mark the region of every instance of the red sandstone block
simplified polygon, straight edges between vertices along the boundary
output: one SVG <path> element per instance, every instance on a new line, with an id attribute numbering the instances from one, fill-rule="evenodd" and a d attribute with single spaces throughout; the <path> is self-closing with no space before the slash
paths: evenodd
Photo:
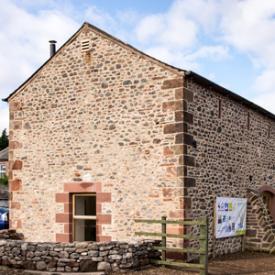
<path id="1" fill-rule="evenodd" d="M 177 100 L 179 101 L 174 101 L 164 102 L 162 105 L 162 109 L 164 112 L 169 111 L 178 111 L 183 110 L 185 106 L 185 102 L 182 100 Z"/>
<path id="2" fill-rule="evenodd" d="M 57 213 L 56 216 L 56 222 L 59 223 L 69 223 L 70 217 L 71 216 L 67 213 Z"/>
<path id="3" fill-rule="evenodd" d="M 69 194 L 67 193 L 57 193 L 56 196 L 56 202 L 59 203 L 69 203 Z"/>
<path id="4" fill-rule="evenodd" d="M 20 143 L 16 141 L 10 141 L 9 144 L 9 149 L 17 149 L 22 148 L 22 143 Z"/>
<path id="5" fill-rule="evenodd" d="M 21 189 L 22 185 L 22 181 L 20 179 L 16 179 L 11 181 L 10 182 L 10 190 L 11 192 L 18 191 Z"/>
<path id="6" fill-rule="evenodd" d="M 186 88 L 184 88 L 184 99 L 189 102 L 193 102 L 193 92 Z"/>
<path id="7" fill-rule="evenodd" d="M 176 177 L 177 175 L 177 168 L 173 166 L 171 167 L 167 167 L 166 170 L 166 176 L 169 177 Z"/>
<path id="8" fill-rule="evenodd" d="M 174 153 L 172 149 L 168 147 L 164 147 L 163 152 L 164 156 L 169 156 L 174 154 L 172 153 Z"/>
<path id="9" fill-rule="evenodd" d="M 180 144 L 178 145 L 171 146 L 173 147 L 171 148 L 173 151 L 175 155 L 180 155 L 184 154 L 184 146 Z"/>
<path id="10" fill-rule="evenodd" d="M 111 215 L 107 214 L 98 214 L 97 217 L 97 223 L 100 224 L 111 224 Z"/>
<path id="11" fill-rule="evenodd" d="M 96 206 L 96 212 L 97 214 L 101 214 L 102 210 L 102 206 L 101 203 L 97 203 Z"/>
<path id="12" fill-rule="evenodd" d="M 192 202 L 190 197 L 185 197 L 184 202 L 184 209 L 191 209 L 192 205 Z"/>
<path id="13" fill-rule="evenodd" d="M 173 194 L 173 189 L 171 188 L 164 188 L 162 189 L 163 197 L 165 197 L 172 198 Z"/>
<path id="14" fill-rule="evenodd" d="M 16 130 L 21 129 L 22 129 L 22 121 L 13 121 L 12 124 L 12 128 Z"/>
<path id="15" fill-rule="evenodd" d="M 12 210 L 13 209 L 20 209 L 21 208 L 21 204 L 18 202 L 16 202 L 12 201 L 10 206 Z"/>
<path id="16" fill-rule="evenodd" d="M 99 237 L 102 233 L 102 226 L 100 225 L 96 225 L 96 233 Z"/>
<path id="17" fill-rule="evenodd" d="M 101 190 L 101 184 L 96 182 L 94 183 L 82 182 L 78 182 L 80 183 L 68 183 L 64 184 L 64 191 L 67 192 L 77 193 L 88 192 L 100 192 Z"/>
<path id="18" fill-rule="evenodd" d="M 182 99 L 184 98 L 183 89 L 184 88 L 179 88 L 175 90 L 175 97 L 177 100 Z"/>
<path id="19" fill-rule="evenodd" d="M 66 213 L 71 214 L 72 210 L 72 204 L 70 203 L 64 203 L 64 213 Z"/>
<path id="20" fill-rule="evenodd" d="M 167 89 L 181 87 L 183 86 L 183 78 L 176 78 L 178 79 L 174 79 L 166 80 L 164 81 L 162 87 L 160 88 L 164 89 Z"/>
<path id="21" fill-rule="evenodd" d="M 16 229 L 21 229 L 22 227 L 22 221 L 21 220 L 17 220 L 16 222 L 15 220 L 14 227 Z"/>
<path id="22" fill-rule="evenodd" d="M 65 243 L 70 241 L 70 234 L 58 234 L 57 232 L 56 237 L 56 242 L 63 242 Z"/>
<path id="23" fill-rule="evenodd" d="M 102 202 L 100 203 L 105 202 L 111 202 L 111 193 L 97 193 L 96 196 L 97 202 Z"/>
<path id="24" fill-rule="evenodd" d="M 15 170 L 21 170 L 23 165 L 22 161 L 20 160 L 15 160 L 12 166 L 12 169 Z"/>
<path id="25" fill-rule="evenodd" d="M 100 242 L 110 242 L 112 240 L 110 236 L 97 236 L 97 241 Z"/>
<path id="26" fill-rule="evenodd" d="M 182 226 L 178 226 L 174 227 L 168 226 L 167 229 L 167 234 L 183 234 L 184 230 Z"/>
<path id="27" fill-rule="evenodd" d="M 170 211 L 168 217 L 171 218 L 176 218 L 180 219 L 181 218 L 182 220 L 183 216 L 183 210 L 177 210 L 173 211 Z"/>
<path id="28" fill-rule="evenodd" d="M 12 101 L 9 103 L 9 107 L 11 111 L 18 111 L 22 110 L 22 106 L 20 102 Z"/>
<path id="29" fill-rule="evenodd" d="M 164 130 L 164 134 L 171 134 L 175 133 L 186 132 L 186 131 L 185 127 L 186 128 L 185 124 L 181 123 L 171 123 L 173 124 L 168 124 L 164 125 L 163 132 Z"/>
<path id="30" fill-rule="evenodd" d="M 72 231 L 72 223 L 65 223 L 64 226 L 64 233 L 66 234 L 70 234 Z"/>

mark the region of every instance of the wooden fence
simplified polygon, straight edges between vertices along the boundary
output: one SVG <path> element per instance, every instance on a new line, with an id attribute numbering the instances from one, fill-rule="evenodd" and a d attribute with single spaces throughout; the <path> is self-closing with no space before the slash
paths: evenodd
<path id="1" fill-rule="evenodd" d="M 208 271 L 208 222 L 207 218 L 202 218 L 195 220 L 168 220 L 165 216 L 160 220 L 137 219 L 134 221 L 138 223 L 155 224 L 161 224 L 161 233 L 149 232 L 136 232 L 136 235 L 140 236 L 153 237 L 161 237 L 161 246 L 155 246 L 154 249 L 161 251 L 161 260 L 152 260 L 151 262 L 155 264 L 185 268 L 191 270 L 199 270 L 201 275 L 206 275 Z M 167 224 L 176 224 L 189 227 L 190 226 L 199 226 L 199 235 L 189 234 L 171 234 L 167 233 Z M 167 238 L 176 238 L 184 240 L 197 240 L 199 243 L 199 248 L 186 247 L 182 248 L 167 247 Z M 184 254 L 186 253 L 197 254 L 199 255 L 199 263 L 189 263 L 172 259 L 167 257 L 167 252 L 174 252 Z"/>

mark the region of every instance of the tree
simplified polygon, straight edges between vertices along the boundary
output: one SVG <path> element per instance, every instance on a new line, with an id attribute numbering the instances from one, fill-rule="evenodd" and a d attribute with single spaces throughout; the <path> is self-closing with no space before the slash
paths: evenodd
<path id="1" fill-rule="evenodd" d="M 5 128 L 2 132 L 2 134 L 0 138 L 0 150 L 2 150 L 6 148 L 7 146 L 8 148 L 9 142 L 6 129 Z"/>

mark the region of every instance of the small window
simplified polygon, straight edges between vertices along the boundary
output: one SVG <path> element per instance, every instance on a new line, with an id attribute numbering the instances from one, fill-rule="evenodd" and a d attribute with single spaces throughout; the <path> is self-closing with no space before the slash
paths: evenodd
<path id="1" fill-rule="evenodd" d="M 73 237 L 74 241 L 96 241 L 96 194 L 73 194 Z"/>
<path id="2" fill-rule="evenodd" d="M 5 164 L 1 164 L 0 167 L 0 177 L 4 177 L 6 174 L 6 165 Z"/>

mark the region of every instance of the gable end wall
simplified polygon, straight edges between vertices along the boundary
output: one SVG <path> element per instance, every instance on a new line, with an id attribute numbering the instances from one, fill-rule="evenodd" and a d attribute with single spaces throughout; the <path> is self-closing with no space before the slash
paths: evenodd
<path id="1" fill-rule="evenodd" d="M 10 212 L 11 226 L 24 234 L 27 240 L 36 241 L 70 241 L 70 192 L 99 192 L 98 197 L 98 241 L 134 239 L 134 232 L 140 229 L 133 218 L 159 218 L 163 215 L 173 218 L 183 218 L 183 163 L 183 143 L 176 141 L 176 136 L 182 133 L 183 100 L 177 97 L 178 93 L 183 90 L 183 77 L 180 73 L 171 71 L 130 49 L 126 48 L 86 27 L 48 63 L 39 72 L 26 86 L 9 100 L 10 110 L 10 140 L 13 145 L 10 151 L 10 189 L 11 193 Z M 91 47 L 89 52 L 81 52 L 81 41 L 90 39 Z M 178 228 L 171 228 L 171 232 L 176 232 Z"/>

